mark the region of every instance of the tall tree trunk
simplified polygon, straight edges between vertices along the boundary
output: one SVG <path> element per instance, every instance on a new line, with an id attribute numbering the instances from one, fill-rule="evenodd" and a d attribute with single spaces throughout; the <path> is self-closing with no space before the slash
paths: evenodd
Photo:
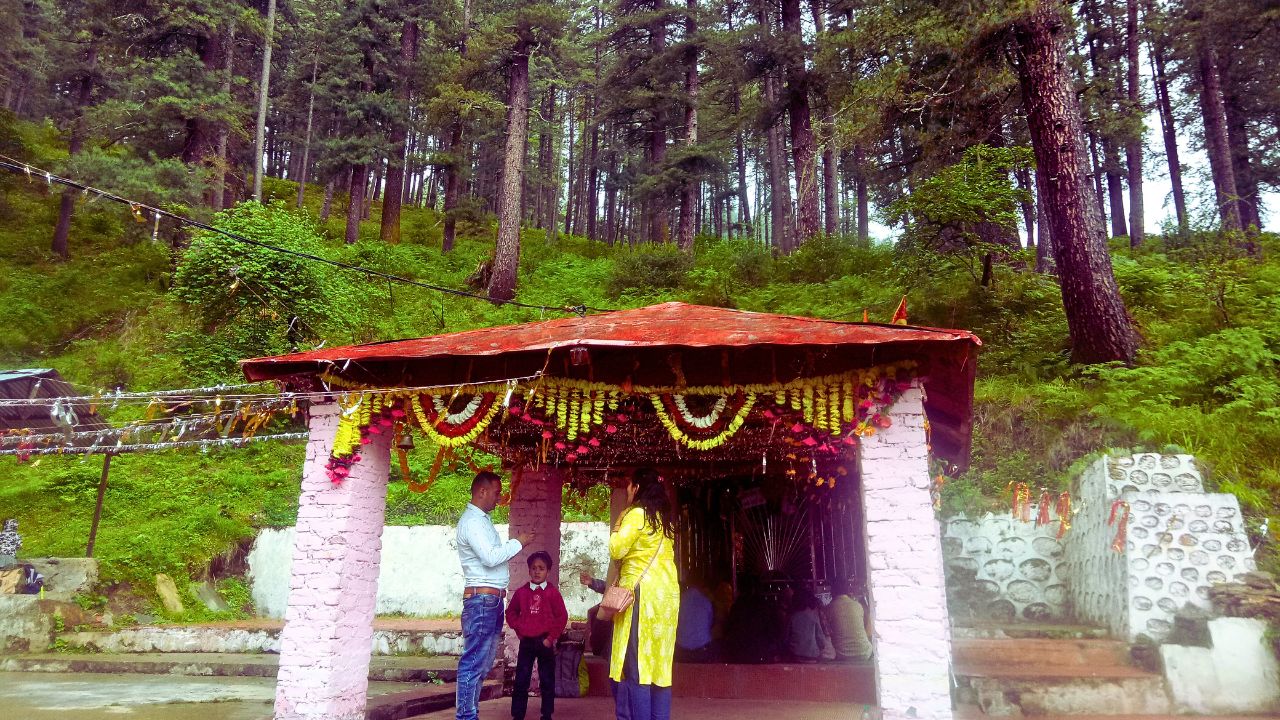
<path id="1" fill-rule="evenodd" d="M 261 204 L 262 198 L 263 151 L 265 124 L 269 98 L 269 88 L 276 6 L 276 0 L 268 0 L 268 9 L 264 50 L 258 97 L 258 110 L 256 122 L 254 160 L 253 199 Z"/>
<path id="2" fill-rule="evenodd" d="M 784 254 L 788 254 L 796 247 L 792 239 L 790 189 L 788 166 L 785 159 L 784 141 L 781 135 L 780 122 L 775 122 L 766 132 L 766 147 L 768 159 L 769 189 L 771 213 L 770 234 L 771 244 Z M 776 100 L 776 79 L 771 73 L 764 76 L 764 87 L 766 102 L 771 106 Z"/>
<path id="3" fill-rule="evenodd" d="M 1074 361 L 1084 364 L 1113 361 L 1132 362 L 1136 354 L 1137 339 L 1115 281 L 1100 219 L 1093 211 L 1089 200 L 1079 102 L 1073 89 L 1062 40 L 1068 29 L 1063 17 L 1065 6 L 1060 0 L 1041 0 L 1013 25 L 1019 79 L 1037 166 L 1052 181 L 1044 183 L 1044 202 L 1058 271 Z"/>
<path id="4" fill-rule="evenodd" d="M 1160 121 L 1178 227 L 1184 233 L 1188 226 L 1188 218 L 1186 202 L 1183 186 L 1175 123 L 1165 70 L 1165 48 L 1154 42 L 1150 48 L 1153 68 L 1153 82 Z"/>
<path id="5" fill-rule="evenodd" d="M 820 134 L 823 140 L 821 147 L 824 231 L 829 236 L 835 236 L 839 233 L 838 166 L 834 148 L 835 123 L 833 111 L 824 81 L 819 87 L 817 94 L 822 115 L 821 124 L 822 131 Z M 824 15 L 822 11 L 823 3 L 819 0 L 810 0 L 810 7 L 816 35 L 821 36 L 824 32 Z"/>
<path id="6" fill-rule="evenodd" d="M 1196 50 L 1200 85 L 1200 102 L 1203 119 L 1206 150 L 1209 160 L 1223 230 L 1232 231 L 1241 229 L 1237 190 L 1232 164 L 1223 102 L 1214 50 L 1207 39 L 1199 38 Z"/>
<path id="7" fill-rule="evenodd" d="M 791 143 L 794 160 L 797 201 L 797 222 L 798 242 L 802 243 L 817 235 L 820 231 L 819 197 L 815 167 L 815 145 L 811 122 L 808 88 L 809 83 L 805 63 L 799 0 L 782 0 L 781 7 L 782 32 L 790 47 L 791 55 L 786 66 L 786 85 Z"/>
<path id="8" fill-rule="evenodd" d="M 1037 239 L 1035 271 L 1042 274 L 1056 274 L 1056 268 L 1054 257 L 1053 241 L 1050 231 L 1050 227 L 1045 209 L 1045 181 L 1044 174 L 1037 168 L 1034 175 L 1035 181 L 1038 235 Z"/>
<path id="9" fill-rule="evenodd" d="M 648 124 L 649 141 L 647 155 L 650 174 L 660 173 L 665 162 L 666 152 L 667 131 L 662 113 L 658 108 L 650 109 Z M 667 209 L 667 204 L 659 193 L 653 193 L 646 199 L 646 209 L 647 240 L 652 243 L 665 243 L 669 240 Z M 650 26 L 649 41 L 650 57 L 656 57 L 661 55 L 666 46 L 667 33 L 664 12 L 666 0 L 653 0 L 654 19 Z"/>
<path id="10" fill-rule="evenodd" d="M 685 86 L 686 102 L 684 118 L 685 128 L 684 144 L 687 151 L 692 151 L 698 140 L 698 111 L 699 91 L 697 23 L 697 0 L 686 0 L 685 37 L 686 48 L 685 57 Z M 692 251 L 695 237 L 694 204 L 698 202 L 700 194 L 700 184 L 694 176 L 688 176 L 683 179 L 680 207 L 678 245 L 682 250 Z"/>
<path id="11" fill-rule="evenodd" d="M 520 248 L 519 234 L 522 179 L 528 124 L 529 100 L 529 48 L 526 41 L 520 40 L 516 46 L 510 71 L 506 138 L 498 216 L 499 227 L 491 277 L 488 287 L 488 295 L 491 300 L 506 301 L 514 297 L 517 280 Z"/>
<path id="12" fill-rule="evenodd" d="M 313 66 L 309 88 L 308 110 L 303 151 L 300 163 L 296 207 L 301 208 L 304 202 L 309 169 L 315 99 L 315 85 L 317 77 L 319 56 L 318 49 L 313 58 Z"/>
<path id="13" fill-rule="evenodd" d="M 1242 229 L 1259 229 L 1261 225 L 1259 206 L 1259 192 L 1257 175 L 1252 164 L 1246 111 L 1242 107 L 1246 90 L 1239 87 L 1231 72 L 1229 63 L 1223 63 L 1228 70 L 1222 73 L 1223 106 L 1232 165 L 1238 196 L 1237 206 Z"/>
<path id="14" fill-rule="evenodd" d="M 618 226 L 618 197 L 617 178 L 619 170 L 618 163 L 617 136 L 616 125 L 610 124 L 609 129 L 606 154 L 608 165 L 608 172 L 605 182 L 605 239 L 608 245 L 612 246 L 617 240 Z"/>
<path id="15" fill-rule="evenodd" d="M 860 246 L 870 247 L 869 228 L 869 196 L 865 165 L 866 161 L 864 148 L 860 145 L 856 145 L 854 149 L 854 172 L 857 213 L 857 235 Z"/>
<path id="16" fill-rule="evenodd" d="M 1021 168 L 1014 173 L 1019 190 L 1023 192 L 1028 196 L 1019 201 L 1027 236 L 1027 248 L 1036 247 L 1036 200 L 1037 194 L 1033 186 L 1031 171 L 1025 168 Z"/>
<path id="17" fill-rule="evenodd" d="M 1143 196 L 1143 126 L 1142 119 L 1145 115 L 1139 84 L 1138 0 L 1126 0 L 1126 87 L 1129 113 L 1137 119 L 1136 125 L 1139 129 L 1134 137 L 1130 138 L 1125 147 L 1130 210 L 1129 227 L 1130 244 L 1133 249 L 1139 247 L 1145 239 L 1145 230 Z"/>
<path id="18" fill-rule="evenodd" d="M 364 208 L 364 202 L 368 173 L 366 164 L 355 164 L 351 166 L 350 186 L 345 237 L 346 244 L 355 244 L 359 238 L 359 228 Z"/>
<path id="19" fill-rule="evenodd" d="M 456 232 L 456 214 L 455 209 L 458 205 L 461 186 L 461 174 L 468 148 L 463 145 L 464 125 L 462 119 L 457 117 L 450 128 L 448 148 L 449 157 L 445 168 L 442 240 L 442 252 L 449 252 L 454 248 Z M 463 0 L 463 13 L 459 47 L 459 58 L 464 61 L 467 59 L 472 0 Z"/>
<path id="20" fill-rule="evenodd" d="M 320 222 L 323 224 L 328 222 L 331 212 L 336 183 L 334 178 L 330 178 L 325 185 L 324 192 L 324 197 L 320 214 Z"/>
<path id="21" fill-rule="evenodd" d="M 400 220 L 405 170 L 408 127 L 407 115 L 412 94 L 413 67 L 416 60 L 418 40 L 418 24 L 410 18 L 404 22 L 400 42 L 400 58 L 399 97 L 402 104 L 392 116 L 390 130 L 392 141 L 386 174 L 386 186 L 381 217 L 380 236 L 382 241 L 392 244 L 400 243 L 401 236 Z"/>
<path id="22" fill-rule="evenodd" d="M 214 178 L 214 185 L 210 194 L 210 205 L 216 211 L 226 208 L 226 199 L 228 159 L 228 144 L 230 132 L 230 122 L 225 120 L 219 124 L 217 144 L 217 157 Z M 234 15 L 229 22 L 225 52 L 221 91 L 225 97 L 232 98 L 237 23 Z M 314 71 L 312 84 L 314 87 Z"/>
<path id="23" fill-rule="evenodd" d="M 575 105 L 576 99 L 572 90 L 567 94 L 565 118 L 567 124 L 568 150 L 566 184 L 566 200 L 564 234 L 568 235 L 572 234 L 577 188 L 575 184 L 575 167 L 577 151 L 576 138 L 577 134 L 575 112 Z"/>
<path id="24" fill-rule="evenodd" d="M 82 151 L 86 133 L 84 122 L 84 110 L 89 104 L 92 97 L 98 57 L 98 37 L 95 33 L 85 51 L 85 63 L 83 71 L 78 79 L 74 100 L 75 104 L 69 137 L 68 152 L 70 158 L 74 158 Z M 69 259 L 69 231 L 77 197 L 81 193 L 73 187 L 65 187 L 60 200 L 58 217 L 51 244 L 51 251 L 64 260 Z"/>

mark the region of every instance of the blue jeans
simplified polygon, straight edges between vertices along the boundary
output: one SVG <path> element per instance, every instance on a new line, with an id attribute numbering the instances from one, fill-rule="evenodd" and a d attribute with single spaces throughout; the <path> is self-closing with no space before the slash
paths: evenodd
<path id="1" fill-rule="evenodd" d="M 503 627 L 503 605 L 501 597 L 494 595 L 477 594 L 464 600 L 461 618 L 464 642 L 464 651 L 458 662 L 456 696 L 456 720 L 477 720 L 479 696 L 483 682 L 493 666 Z"/>
<path id="2" fill-rule="evenodd" d="M 637 655 L 641 596 L 639 585 L 634 590 L 630 635 L 625 656 L 622 680 L 613 685 L 616 720 L 671 720 L 671 688 L 639 683 L 638 659 Z"/>

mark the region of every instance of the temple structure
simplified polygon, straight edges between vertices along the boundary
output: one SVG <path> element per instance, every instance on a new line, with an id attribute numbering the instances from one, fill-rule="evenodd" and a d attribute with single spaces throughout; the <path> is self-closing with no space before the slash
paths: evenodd
<path id="1" fill-rule="evenodd" d="M 400 455 L 402 477 L 415 489 L 429 490 L 430 479 L 410 478 L 403 453 L 409 436 L 441 453 L 487 452 L 500 458 L 510 479 L 510 530 L 533 532 L 532 546 L 556 554 L 564 489 L 619 482 L 638 466 L 654 466 L 670 481 L 682 509 L 679 557 L 683 571 L 734 586 L 747 574 L 768 583 L 800 585 L 820 594 L 838 580 L 850 581 L 865 597 L 874 630 L 873 682 L 860 702 L 879 705 L 887 718 L 949 719 L 951 646 L 935 500 L 937 475 L 967 465 L 977 337 L 967 332 L 906 326 L 840 322 L 668 303 L 645 308 L 244 361 L 249 380 L 277 380 L 289 389 L 332 392 L 331 401 L 312 404 L 275 707 L 277 720 L 363 717 L 386 490 L 395 453 Z M 524 581 L 524 553 L 511 561 L 513 585 Z"/>

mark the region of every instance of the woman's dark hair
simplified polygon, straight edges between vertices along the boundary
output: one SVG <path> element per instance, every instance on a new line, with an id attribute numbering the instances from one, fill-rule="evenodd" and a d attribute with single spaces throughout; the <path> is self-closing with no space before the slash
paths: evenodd
<path id="1" fill-rule="evenodd" d="M 640 468 L 634 471 L 632 482 L 638 487 L 630 507 L 643 509 L 646 527 L 660 528 L 668 538 L 675 538 L 675 525 L 668 493 L 658 472 L 651 468 Z"/>

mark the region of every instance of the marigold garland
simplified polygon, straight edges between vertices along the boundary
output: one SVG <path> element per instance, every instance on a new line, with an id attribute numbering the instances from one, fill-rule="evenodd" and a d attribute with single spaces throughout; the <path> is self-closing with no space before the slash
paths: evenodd
<path id="1" fill-rule="evenodd" d="M 447 412 L 449 403 L 440 400 L 438 396 L 424 396 L 431 400 L 424 405 L 419 396 L 413 396 L 409 402 L 418 426 L 434 443 L 442 447 L 454 448 L 469 444 L 485 430 L 501 408 L 496 392 L 477 393 L 461 413 L 451 414 Z"/>
<path id="2" fill-rule="evenodd" d="M 745 421 L 747 415 L 755 404 L 756 398 L 755 393 L 746 393 L 740 407 L 730 420 L 724 430 L 711 437 L 702 439 L 695 439 L 686 434 L 667 411 L 662 396 L 657 394 L 649 396 L 659 420 L 671 435 L 673 439 L 691 449 L 705 451 L 714 449 L 722 445 L 740 429 Z"/>
<path id="3" fill-rule="evenodd" d="M 331 386 L 348 390 L 337 398 L 342 412 L 329 463 L 330 476 L 336 484 L 346 477 L 359 457 L 359 446 L 371 442 L 370 435 L 391 430 L 406 421 L 418 426 L 427 438 L 442 448 L 458 448 L 482 435 L 503 407 L 512 407 L 512 414 L 527 422 L 554 427 L 560 433 L 542 430 L 544 454 L 553 445 L 569 462 L 601 444 L 596 432 L 616 433 L 615 421 L 626 421 L 624 414 L 605 416 L 618 410 L 624 398 L 647 397 L 664 427 L 675 441 L 690 449 L 705 451 L 721 447 L 741 429 L 760 396 L 773 399 L 779 410 L 763 412 L 766 418 L 780 418 L 795 412 L 804 422 L 795 424 L 792 431 L 806 435 L 795 443 L 830 451 L 832 438 L 844 437 L 844 444 L 853 444 L 855 437 L 866 437 L 892 425 L 886 410 L 912 382 L 900 376 L 917 365 L 907 361 L 831 375 L 784 382 L 687 387 L 618 385 L 566 378 L 540 377 L 534 386 L 521 389 L 511 382 L 458 386 L 451 395 L 424 393 L 419 389 L 367 389 L 327 372 L 320 378 Z M 700 416 L 691 413 L 684 399 L 690 396 L 716 397 L 710 413 Z M 473 394 L 464 408 L 456 413 L 448 410 L 462 390 Z M 529 411 L 537 410 L 544 419 L 534 418 Z M 520 402 L 512 406 L 512 395 Z"/>

